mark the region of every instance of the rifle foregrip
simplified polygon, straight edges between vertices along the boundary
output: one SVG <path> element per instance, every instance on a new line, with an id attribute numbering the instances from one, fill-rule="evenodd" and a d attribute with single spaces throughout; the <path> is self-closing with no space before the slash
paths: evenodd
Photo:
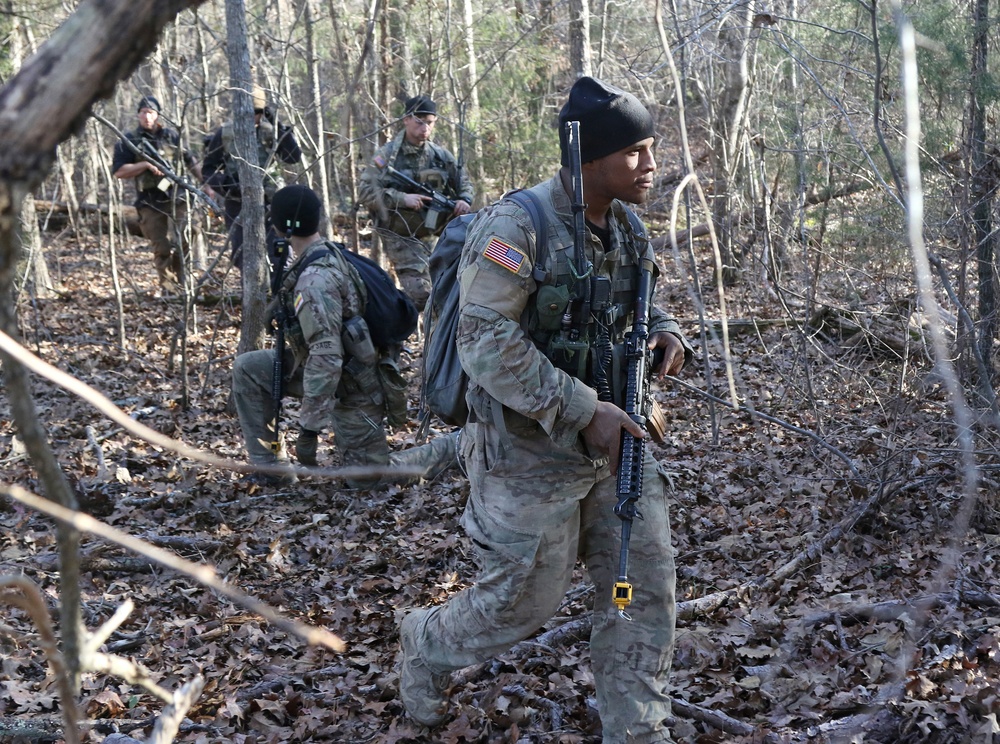
<path id="1" fill-rule="evenodd" d="M 637 512 L 635 504 L 642 494 L 643 466 L 645 439 L 638 438 L 623 430 L 622 434 L 617 479 L 617 487 L 616 491 L 618 500 L 614 508 L 615 514 L 623 519 L 629 520 L 635 517 Z"/>

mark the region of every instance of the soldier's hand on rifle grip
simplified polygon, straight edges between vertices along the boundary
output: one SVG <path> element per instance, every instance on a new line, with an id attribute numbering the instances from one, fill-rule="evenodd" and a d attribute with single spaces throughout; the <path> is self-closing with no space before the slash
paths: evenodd
<path id="1" fill-rule="evenodd" d="M 453 214 L 455 217 L 467 214 L 471 211 L 471 205 L 464 200 L 458 199 L 456 202 Z"/>
<path id="2" fill-rule="evenodd" d="M 635 437 L 641 439 L 647 437 L 644 429 L 634 422 L 626 413 L 611 402 L 598 401 L 596 410 L 589 424 L 581 431 L 590 456 L 594 458 L 609 457 L 612 473 L 617 474 L 621 440 L 621 430 L 625 429 Z"/>
<path id="3" fill-rule="evenodd" d="M 653 374 L 657 379 L 662 379 L 667 375 L 676 375 L 683 367 L 685 360 L 684 348 L 678 337 L 671 333 L 665 332 L 658 332 L 651 335 L 648 340 L 648 348 L 653 350 Z"/>

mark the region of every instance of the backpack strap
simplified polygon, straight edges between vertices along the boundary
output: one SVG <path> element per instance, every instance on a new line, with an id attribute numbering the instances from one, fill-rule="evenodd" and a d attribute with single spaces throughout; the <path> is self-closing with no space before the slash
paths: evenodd
<path id="1" fill-rule="evenodd" d="M 517 203 L 529 215 L 535 231 L 536 241 L 536 258 L 532 278 L 540 284 L 549 276 L 545 267 L 548 255 L 548 221 L 538 196 L 529 190 L 517 190 L 508 193 L 505 197 Z"/>

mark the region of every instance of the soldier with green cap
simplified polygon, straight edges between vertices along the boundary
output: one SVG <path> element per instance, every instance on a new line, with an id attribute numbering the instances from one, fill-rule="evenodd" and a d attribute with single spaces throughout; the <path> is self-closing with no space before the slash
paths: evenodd
<path id="1" fill-rule="evenodd" d="M 135 205 L 142 234 L 151 243 L 161 291 L 166 295 L 178 291 L 183 274 L 188 242 L 188 208 L 183 189 L 165 175 L 165 167 L 177 173 L 181 163 L 200 181 L 201 169 L 190 151 L 181 147 L 179 134 L 161 123 L 161 105 L 155 97 L 148 95 L 141 98 L 137 105 L 138 128 L 127 133 L 115 145 L 111 172 L 118 179 L 134 179 L 136 191 Z"/>
<path id="2" fill-rule="evenodd" d="M 556 612 L 571 584 L 577 559 L 582 559 L 595 586 L 590 653 L 604 744 L 648 744 L 670 742 L 668 678 L 674 643 L 675 581 L 666 481 L 648 447 L 642 465 L 641 519 L 632 525 L 630 581 L 636 586 L 628 618 L 612 602 L 620 549 L 621 520 L 616 515 L 616 469 L 622 430 L 642 439 L 646 432 L 597 389 L 607 386 L 620 398 L 606 360 L 622 359 L 623 339 L 633 323 L 641 267 L 656 265 L 652 247 L 625 207 L 646 202 L 654 183 L 654 120 L 634 94 L 585 76 L 572 86 L 559 123 L 578 122 L 582 167 L 586 262 L 594 271 L 587 279 L 595 294 L 603 287 L 604 304 L 599 312 L 568 314 L 578 277 L 568 139 L 561 135 L 562 168 L 549 180 L 531 189 L 548 221 L 548 251 L 543 272 L 534 270 L 537 256 L 534 222 L 519 204 L 507 199 L 481 211 L 470 227 L 459 269 L 461 289 L 457 349 L 470 381 L 467 396 L 470 412 L 460 451 L 471 485 L 462 523 L 480 560 L 481 572 L 475 584 L 432 608 L 412 610 L 401 620 L 400 698 L 412 719 L 431 727 L 445 721 L 450 672 L 486 661 L 536 632 Z M 650 313 L 648 346 L 663 353 L 653 372 L 659 376 L 678 373 L 693 352 L 675 321 L 655 306 Z M 570 365 L 561 333 L 568 322 L 579 340 Z"/>
<path id="3" fill-rule="evenodd" d="M 362 173 L 359 190 L 361 202 L 367 206 L 373 215 L 376 232 L 383 238 L 387 256 L 402 287 L 420 311 L 424 309 L 430 291 L 429 258 L 434 242 L 451 217 L 469 213 L 474 196 L 471 182 L 459 170 L 455 157 L 445 148 L 431 141 L 437 118 L 437 106 L 431 98 L 425 95 L 410 97 L 405 103 L 402 131 L 375 152 L 370 163 Z M 456 203 L 451 215 L 428 210 L 431 197 L 392 175 L 387 166 Z"/>
<path id="4" fill-rule="evenodd" d="M 285 270 L 275 302 L 283 303 L 285 312 L 284 394 L 301 399 L 295 453 L 303 466 L 318 466 L 319 437 L 324 429 L 331 429 L 344 466 L 405 466 L 421 473 L 407 480 L 432 479 L 456 463 L 456 435 L 437 437 L 424 445 L 390 454 L 385 427 L 385 399 L 377 369 L 380 352 L 374 345 L 363 315 L 367 294 L 363 281 L 338 248 L 333 250 L 320 232 L 322 208 L 318 195 L 308 187 L 296 184 L 278 190 L 272 200 L 270 214 L 275 230 L 288 237 L 295 260 Z M 258 350 L 238 355 L 233 367 L 233 392 L 245 444 L 252 464 L 272 465 L 288 458 L 270 447 L 276 435 L 266 417 L 271 405 L 274 351 Z M 252 479 L 270 486 L 295 483 L 294 476 L 255 475 Z M 379 484 L 379 477 L 353 477 L 346 480 L 349 487 L 373 487 Z"/>

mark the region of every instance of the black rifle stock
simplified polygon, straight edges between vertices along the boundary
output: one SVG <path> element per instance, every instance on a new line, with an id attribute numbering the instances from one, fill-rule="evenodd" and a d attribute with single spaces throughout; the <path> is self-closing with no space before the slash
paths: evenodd
<path id="1" fill-rule="evenodd" d="M 652 356 L 647 344 L 649 336 L 649 315 L 653 286 L 653 265 L 648 259 L 643 259 L 641 263 L 633 326 L 625 338 L 626 385 L 624 407 L 630 418 L 645 429 L 647 425 L 648 375 Z M 618 579 L 614 586 L 613 601 L 621 615 L 626 618 L 625 609 L 632 601 L 632 585 L 627 581 L 628 551 L 632 523 L 635 518 L 643 519 L 636 505 L 643 488 L 643 462 L 645 450 L 645 439 L 639 438 L 622 429 L 616 490 L 617 502 L 613 510 L 622 521 L 620 558 Z"/>
<path id="2" fill-rule="evenodd" d="M 274 243 L 275 263 L 271 278 L 271 293 L 275 306 L 274 315 L 276 328 L 272 368 L 272 382 L 271 391 L 272 413 L 271 420 L 273 433 L 270 445 L 275 455 L 279 454 L 281 447 L 279 426 L 283 395 L 283 379 L 285 335 L 285 326 L 287 319 L 287 313 L 284 301 L 280 294 L 285 265 L 289 252 L 288 236 L 277 238 Z"/>

